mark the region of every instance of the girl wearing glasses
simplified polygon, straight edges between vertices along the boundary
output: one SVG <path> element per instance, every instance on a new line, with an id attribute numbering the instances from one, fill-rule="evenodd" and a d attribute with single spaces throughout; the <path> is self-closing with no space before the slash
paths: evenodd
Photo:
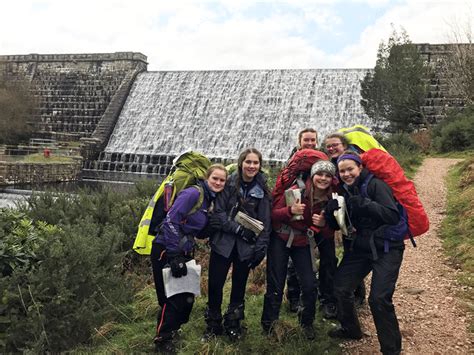
<path id="1" fill-rule="evenodd" d="M 337 132 L 327 135 L 324 141 L 324 146 L 327 153 L 330 159 L 336 166 L 338 172 L 337 160 L 349 147 L 349 143 L 346 137 L 342 133 Z M 354 302 L 357 308 L 363 305 L 365 301 L 366 294 L 365 284 L 363 280 L 356 289 L 354 293 Z M 342 188 L 339 188 L 338 191 L 341 195 L 343 193 Z M 329 308 L 333 308 L 333 304 L 326 307 Z M 335 267 L 332 273 L 333 277 L 335 272 Z M 339 176 L 339 171 L 336 175 Z M 333 278 L 330 279 L 333 280 Z"/>

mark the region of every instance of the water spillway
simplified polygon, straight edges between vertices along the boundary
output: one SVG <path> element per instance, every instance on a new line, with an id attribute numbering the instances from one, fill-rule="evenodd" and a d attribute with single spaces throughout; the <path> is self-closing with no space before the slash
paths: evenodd
<path id="1" fill-rule="evenodd" d="M 367 74 L 368 69 L 317 69 L 309 70 L 204 71 L 145 72 L 138 75 L 120 115 L 102 158 L 109 161 L 113 154 L 126 155 L 128 160 L 138 160 L 129 157 L 173 156 L 190 149 L 199 151 L 211 157 L 220 158 L 235 158 L 243 148 L 252 146 L 262 151 L 265 160 L 284 161 L 295 144 L 297 132 L 304 127 L 315 127 L 319 132 L 320 138 L 339 128 L 359 123 L 371 127 L 375 124 L 366 116 L 360 104 L 360 80 Z"/>

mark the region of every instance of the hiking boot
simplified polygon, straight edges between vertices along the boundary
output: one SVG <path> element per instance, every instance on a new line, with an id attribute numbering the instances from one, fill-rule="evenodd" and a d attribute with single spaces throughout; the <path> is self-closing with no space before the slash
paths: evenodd
<path id="1" fill-rule="evenodd" d="M 328 335 L 333 338 L 346 339 L 358 340 L 362 338 L 362 333 L 359 329 L 359 331 L 350 331 L 345 328 L 340 327 L 329 331 Z"/>
<path id="2" fill-rule="evenodd" d="M 322 304 L 322 312 L 323 318 L 328 319 L 336 319 L 337 317 L 337 308 L 335 304 L 333 303 Z"/>
<path id="3" fill-rule="evenodd" d="M 224 329 L 230 340 L 233 341 L 239 340 L 242 336 L 243 332 L 243 327 L 241 326 L 241 322 L 244 318 L 244 303 L 239 305 L 229 305 L 228 309 L 224 317 Z"/>
<path id="4" fill-rule="evenodd" d="M 289 311 L 293 313 L 297 313 L 297 312 L 299 308 L 299 300 L 289 300 Z"/>
<path id="5" fill-rule="evenodd" d="M 216 310 L 212 310 L 206 307 L 205 314 L 205 320 L 207 324 L 206 329 L 201 339 L 202 342 L 207 342 L 211 340 L 217 336 L 223 334 L 222 317 L 220 309 Z"/>
<path id="6" fill-rule="evenodd" d="M 177 352 L 174 344 L 172 340 L 167 340 L 165 341 L 155 341 L 155 352 L 162 354 L 171 355 L 177 354 Z"/>
<path id="7" fill-rule="evenodd" d="M 275 322 L 261 322 L 262 330 L 262 334 L 266 336 L 271 336 L 273 333 Z"/>
<path id="8" fill-rule="evenodd" d="M 303 333 L 307 340 L 314 340 L 315 338 L 316 337 L 314 328 L 312 324 L 308 324 L 310 325 L 302 325 L 302 327 Z"/>
<path id="9" fill-rule="evenodd" d="M 210 327 L 208 326 L 205 331 L 201 339 L 201 342 L 208 342 L 214 339 L 218 336 L 223 334 L 223 329 L 222 327 L 218 328 Z"/>

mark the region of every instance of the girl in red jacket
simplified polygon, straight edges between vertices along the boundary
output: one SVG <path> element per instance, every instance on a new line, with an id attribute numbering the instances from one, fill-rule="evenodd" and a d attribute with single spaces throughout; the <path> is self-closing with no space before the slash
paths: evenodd
<path id="1" fill-rule="evenodd" d="M 316 290 L 316 280 L 313 269 L 313 261 L 308 234 L 312 236 L 317 243 L 334 237 L 334 231 L 326 223 L 323 212 L 328 200 L 331 199 L 333 177 L 335 176 L 335 166 L 329 161 L 320 160 L 311 167 L 311 175 L 306 181 L 302 199 L 291 206 L 287 206 L 284 198 L 273 201 L 272 214 L 272 233 L 267 254 L 267 285 L 261 322 L 264 330 L 270 332 L 274 322 L 278 320 L 279 314 L 287 272 L 288 259 L 291 255 L 301 286 L 302 294 L 302 306 L 299 313 L 299 321 L 308 340 L 315 339 L 313 324 L 315 316 Z M 296 221 L 293 217 L 301 214 L 304 218 Z M 296 185 L 291 188 L 297 189 Z"/>

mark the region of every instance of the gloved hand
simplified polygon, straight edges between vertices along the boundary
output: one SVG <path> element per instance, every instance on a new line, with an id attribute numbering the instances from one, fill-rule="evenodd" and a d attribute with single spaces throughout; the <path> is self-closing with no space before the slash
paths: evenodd
<path id="1" fill-rule="evenodd" d="M 235 232 L 241 239 L 250 244 L 255 244 L 257 239 L 255 233 L 249 229 L 241 226 L 240 224 L 237 228 L 236 232 Z"/>
<path id="2" fill-rule="evenodd" d="M 348 198 L 348 204 L 353 214 L 360 216 L 363 216 L 367 214 L 369 205 L 371 202 L 371 200 L 360 195 L 354 195 Z"/>
<path id="3" fill-rule="evenodd" d="M 253 255 L 250 261 L 249 266 L 252 269 L 256 268 L 262 261 L 265 257 L 265 251 L 261 249 L 257 250 L 255 250 Z"/>
<path id="4" fill-rule="evenodd" d="M 213 214 L 209 216 L 207 225 L 205 227 L 198 235 L 198 239 L 205 239 L 205 238 L 213 236 L 217 231 L 221 230 L 221 222 L 219 218 L 215 215 Z"/>
<path id="5" fill-rule="evenodd" d="M 171 253 L 167 252 L 168 262 L 170 266 L 172 276 L 176 278 L 179 278 L 187 275 L 187 271 L 186 260 L 185 256 L 179 253 Z"/>
<path id="6" fill-rule="evenodd" d="M 329 215 L 333 215 L 336 210 L 340 209 L 340 207 L 337 199 L 331 199 L 331 201 L 330 199 L 326 205 L 325 210 L 325 212 Z"/>
<path id="7" fill-rule="evenodd" d="M 215 230 L 219 230 L 222 228 L 222 224 L 220 218 L 216 215 L 215 214 L 211 214 L 208 219 L 208 226 L 209 226 Z"/>

